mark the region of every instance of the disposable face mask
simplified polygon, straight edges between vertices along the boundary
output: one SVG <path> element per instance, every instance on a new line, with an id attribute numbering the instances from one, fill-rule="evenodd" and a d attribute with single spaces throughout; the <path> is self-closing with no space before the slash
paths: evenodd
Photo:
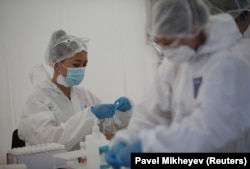
<path id="1" fill-rule="evenodd" d="M 64 77 L 60 74 L 61 75 L 58 75 L 57 79 L 57 83 L 67 87 L 78 85 L 81 83 L 84 77 L 85 73 L 85 68 L 81 67 L 83 68 L 67 68 L 67 75 L 68 76 Z"/>
<path id="2" fill-rule="evenodd" d="M 185 62 L 191 59 L 192 56 L 194 56 L 195 52 L 193 49 L 188 46 L 181 46 L 177 48 L 165 49 L 162 51 L 164 56 L 170 60 L 171 61 L 175 63 L 178 63 Z"/>

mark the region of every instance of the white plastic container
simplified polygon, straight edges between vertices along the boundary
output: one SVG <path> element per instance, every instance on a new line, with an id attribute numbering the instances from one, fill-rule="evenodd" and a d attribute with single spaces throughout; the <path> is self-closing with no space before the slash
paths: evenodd
<path id="1" fill-rule="evenodd" d="M 104 159 L 104 154 L 107 150 L 108 151 L 109 142 L 104 135 L 104 134 L 101 133 L 98 125 L 98 121 L 96 120 L 95 119 L 95 124 L 92 129 L 92 133 L 86 136 L 85 141 L 85 145 L 87 160 L 87 168 L 90 169 L 105 169 L 109 168 Z"/>

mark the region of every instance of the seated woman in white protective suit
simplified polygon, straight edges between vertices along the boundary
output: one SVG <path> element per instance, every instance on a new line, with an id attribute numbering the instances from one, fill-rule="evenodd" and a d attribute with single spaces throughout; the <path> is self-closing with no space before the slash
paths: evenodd
<path id="1" fill-rule="evenodd" d="M 96 118 L 100 120 L 100 127 L 105 126 L 105 132 L 109 135 L 115 134 L 117 130 L 126 127 L 130 118 L 132 111 L 132 101 L 126 97 L 121 97 L 111 104 L 102 104 L 99 98 L 83 87 L 78 86 L 83 80 L 88 60 L 88 52 L 86 43 L 88 42 L 88 38 L 81 38 L 71 35 L 66 34 L 64 30 L 58 30 L 53 33 L 49 43 L 45 59 L 47 64 L 54 68 L 54 73 L 52 79 L 49 76 L 43 67 L 37 67 L 31 75 L 31 79 L 38 88 L 27 100 L 21 115 L 20 123 L 18 129 L 19 137 L 26 142 L 30 144 L 41 144 L 54 142 L 64 144 L 67 150 L 78 149 L 80 141 L 84 140 L 84 137 L 92 131 L 92 127 Z M 44 74 L 46 78 L 41 78 Z"/>
<path id="2" fill-rule="evenodd" d="M 155 45 L 160 48 L 165 57 L 165 59 L 159 68 L 151 89 L 145 99 L 139 104 L 135 106 L 128 128 L 120 131 L 113 137 L 110 151 L 106 155 L 106 161 L 115 168 L 123 166 L 130 166 L 130 153 L 135 152 L 250 152 L 250 125 L 249 121 L 250 117 L 250 92 L 249 88 L 250 84 L 250 66 L 239 56 L 247 54 L 239 47 L 246 44 L 239 43 L 243 40 L 241 34 L 232 17 L 227 14 L 221 14 L 210 16 L 206 5 L 200 0 L 161 0 L 152 7 L 152 17 L 149 23 L 150 27 L 150 34 Z"/>

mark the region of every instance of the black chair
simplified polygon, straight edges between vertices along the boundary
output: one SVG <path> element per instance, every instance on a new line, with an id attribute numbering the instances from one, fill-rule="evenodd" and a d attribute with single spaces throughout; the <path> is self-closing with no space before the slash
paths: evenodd
<path id="1" fill-rule="evenodd" d="M 12 149 L 15 148 L 24 147 L 25 145 L 25 141 L 21 140 L 18 136 L 18 129 L 15 129 L 12 134 L 12 143 L 11 147 Z"/>

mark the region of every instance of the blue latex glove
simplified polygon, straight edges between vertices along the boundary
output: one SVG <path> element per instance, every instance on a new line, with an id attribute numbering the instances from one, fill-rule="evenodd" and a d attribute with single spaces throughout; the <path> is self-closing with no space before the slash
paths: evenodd
<path id="1" fill-rule="evenodd" d="M 131 110 L 132 106 L 128 98 L 124 97 L 120 97 L 120 98 L 116 100 L 114 104 L 115 104 L 117 110 L 124 112 Z"/>
<path id="2" fill-rule="evenodd" d="M 105 158 L 107 163 L 113 167 L 113 169 L 118 169 L 120 168 L 120 164 L 118 160 L 117 159 L 117 154 L 119 154 L 119 152 L 123 150 L 126 147 L 126 143 L 123 142 L 119 142 L 119 143 L 115 145 L 111 148 L 109 152 L 106 153 Z"/>
<path id="3" fill-rule="evenodd" d="M 135 142 L 129 145 L 128 145 L 119 152 L 121 153 L 118 153 L 117 158 L 118 164 L 121 166 L 131 167 L 131 153 L 140 153 L 142 152 L 142 148 L 141 141 L 139 140 Z"/>
<path id="4" fill-rule="evenodd" d="M 99 119 L 101 119 L 112 118 L 115 113 L 115 105 L 113 104 L 102 104 L 95 106 L 90 109 L 93 114 L 95 114 L 95 116 Z"/>

